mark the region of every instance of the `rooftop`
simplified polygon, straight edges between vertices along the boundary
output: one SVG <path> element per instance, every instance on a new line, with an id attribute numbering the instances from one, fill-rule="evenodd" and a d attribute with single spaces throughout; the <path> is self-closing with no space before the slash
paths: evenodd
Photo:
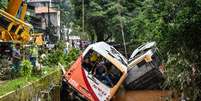
<path id="1" fill-rule="evenodd" d="M 63 0 L 29 0 L 28 2 L 34 3 L 39 2 L 51 2 L 49 1 L 54 2 L 61 2 Z"/>
<path id="2" fill-rule="evenodd" d="M 44 13 L 48 13 L 48 7 L 38 7 L 36 8 L 35 9 L 35 13 L 38 14 Z M 56 13 L 58 11 L 56 9 L 50 8 L 49 7 L 49 12 L 52 13 Z"/>

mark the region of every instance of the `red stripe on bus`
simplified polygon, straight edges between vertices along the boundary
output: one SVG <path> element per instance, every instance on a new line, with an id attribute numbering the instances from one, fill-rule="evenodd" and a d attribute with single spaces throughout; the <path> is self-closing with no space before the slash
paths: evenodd
<path id="1" fill-rule="evenodd" d="M 95 101 L 99 101 L 99 100 L 95 93 L 91 87 L 88 81 L 85 73 L 83 68 L 81 68 L 84 80 L 88 89 L 92 96 L 94 100 Z"/>

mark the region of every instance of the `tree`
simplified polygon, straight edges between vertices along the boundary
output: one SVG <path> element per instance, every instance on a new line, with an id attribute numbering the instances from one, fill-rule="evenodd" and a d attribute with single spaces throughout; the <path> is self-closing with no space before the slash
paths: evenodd
<path id="1" fill-rule="evenodd" d="M 164 57 L 164 61 L 166 64 L 166 68 L 167 80 L 165 84 L 167 88 L 168 87 L 176 89 L 179 91 L 181 91 L 193 101 L 200 98 L 201 87 L 199 87 L 201 78 L 200 74 L 201 68 L 201 64 L 200 60 L 201 56 L 201 39 L 200 41 L 201 33 L 201 0 L 120 0 L 120 3 L 118 5 L 117 0 L 85 0 L 85 31 L 91 35 L 97 35 L 97 41 L 101 41 L 107 39 L 112 39 L 116 42 L 122 42 L 120 27 L 120 18 L 123 22 L 123 28 L 127 42 L 129 41 L 133 47 L 148 41 L 156 41 L 161 52 Z M 75 11 L 76 23 L 77 25 L 81 26 L 82 6 L 82 0 L 71 0 L 71 2 Z M 121 12 L 120 17 L 118 14 L 118 8 Z"/>
<path id="2" fill-rule="evenodd" d="M 5 9 L 7 5 L 8 1 L 9 0 L 0 0 L 0 9 Z"/>
<path id="3" fill-rule="evenodd" d="M 165 57 L 164 59 L 167 60 L 167 81 L 166 83 L 168 86 L 183 92 L 187 96 L 193 101 L 195 101 L 200 95 L 201 88 L 199 87 L 201 78 L 200 73 L 201 67 L 200 69 L 201 64 L 199 58 L 201 57 L 200 52 L 201 48 L 197 45 L 201 43 L 199 38 L 201 34 L 201 30 L 200 26 L 201 19 L 200 12 L 201 14 L 200 4 L 200 0 L 173 0 L 175 1 L 169 0 L 142 0 L 136 8 L 137 15 L 132 19 L 133 22 L 130 29 L 134 34 L 132 35 L 136 43 L 139 43 L 149 41 L 157 41 L 162 52 Z"/>
<path id="4" fill-rule="evenodd" d="M 118 14 L 117 9 L 117 1 L 113 0 L 114 1 L 98 0 L 89 0 L 91 1 L 86 0 L 83 2 L 85 2 L 84 6 L 85 12 L 85 30 L 94 40 L 94 35 L 96 35 L 97 39 L 97 41 L 103 41 L 106 39 L 107 39 L 111 38 L 113 33 L 115 33 L 117 32 L 115 31 L 120 29 L 115 27 L 120 27 L 115 22 L 117 22 L 118 18 L 119 18 L 117 14 Z M 78 23 L 81 27 L 81 23 L 80 23 L 82 19 L 82 2 L 80 1 L 76 1 L 72 0 L 72 4 L 74 5 L 75 13 L 75 15 L 78 21 Z M 114 24 L 115 23 L 115 25 L 111 25 Z M 114 23 L 111 23 L 112 22 Z"/>

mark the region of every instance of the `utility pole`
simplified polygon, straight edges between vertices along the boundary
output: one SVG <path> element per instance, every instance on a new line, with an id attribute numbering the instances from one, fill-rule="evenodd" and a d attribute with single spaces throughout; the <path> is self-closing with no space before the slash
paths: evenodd
<path id="1" fill-rule="evenodd" d="M 50 6 L 51 0 L 49 0 L 48 5 L 48 28 L 50 28 Z"/>
<path id="2" fill-rule="evenodd" d="M 84 8 L 84 0 L 82 0 L 82 33 L 84 33 L 84 17 L 85 19 L 84 15 L 85 17 L 84 13 L 85 9 Z"/>
<path id="3" fill-rule="evenodd" d="M 125 54 L 126 58 L 128 57 L 127 54 L 128 56 L 127 51 L 125 40 L 125 37 L 123 27 L 123 22 L 121 18 L 120 17 L 120 24 L 121 30 L 123 41 Z M 118 6 L 117 11 L 118 9 L 118 15 L 121 17 L 121 8 L 119 8 L 120 6 L 120 0 L 118 0 Z"/>

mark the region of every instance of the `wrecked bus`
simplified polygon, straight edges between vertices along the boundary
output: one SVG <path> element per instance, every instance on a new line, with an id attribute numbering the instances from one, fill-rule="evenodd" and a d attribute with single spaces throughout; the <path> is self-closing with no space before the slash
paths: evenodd
<path id="1" fill-rule="evenodd" d="M 109 45 L 104 42 L 97 42 L 99 43 L 92 44 L 88 46 L 82 54 L 75 62 L 68 71 L 64 74 L 64 78 L 62 82 L 61 95 L 61 101 L 78 100 L 102 101 L 107 101 L 111 99 L 114 96 L 118 89 L 125 79 L 127 75 L 127 59 L 121 54 L 113 47 Z"/>
<path id="2" fill-rule="evenodd" d="M 128 75 L 126 79 L 125 78 L 124 86 L 125 88 L 130 90 L 134 90 L 139 89 L 137 90 L 152 89 L 160 89 L 162 81 L 164 81 L 164 67 L 162 61 L 161 56 L 155 42 L 148 42 L 150 43 L 146 43 L 140 46 L 136 49 L 133 52 L 128 61 L 128 67 L 127 71 Z"/>
<path id="3" fill-rule="evenodd" d="M 160 87 L 160 82 L 164 79 L 163 72 L 163 68 L 159 52 L 155 42 L 146 43 L 134 50 L 131 56 L 128 60 L 113 47 L 103 42 L 99 42 L 88 46 L 82 54 L 71 67 L 64 75 L 64 78 L 62 84 L 61 101 L 78 100 L 102 101 L 107 101 L 111 99 L 115 94 L 120 86 L 120 85 L 124 84 L 124 87 L 129 90 L 138 89 L 142 90 L 147 89 L 156 89 Z"/>

